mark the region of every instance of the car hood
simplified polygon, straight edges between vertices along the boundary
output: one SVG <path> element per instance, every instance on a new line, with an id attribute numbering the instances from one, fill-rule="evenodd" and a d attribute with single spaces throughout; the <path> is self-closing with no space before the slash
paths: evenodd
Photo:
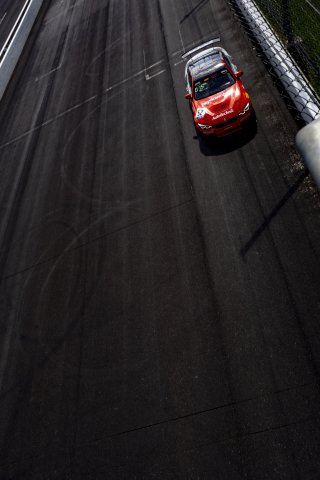
<path id="1" fill-rule="evenodd" d="M 222 118 L 230 115 L 231 116 L 238 113 L 242 110 L 244 101 L 244 89 L 236 82 L 234 85 L 212 96 L 199 100 L 194 100 L 195 116 L 198 119 L 207 117 L 208 120 L 217 121 Z"/>

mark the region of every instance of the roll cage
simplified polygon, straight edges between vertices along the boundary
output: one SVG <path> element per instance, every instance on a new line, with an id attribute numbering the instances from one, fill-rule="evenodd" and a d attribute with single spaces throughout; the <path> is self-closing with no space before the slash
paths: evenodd
<path id="1" fill-rule="evenodd" d="M 211 73 L 222 67 L 227 67 L 234 76 L 237 72 L 237 67 L 233 64 L 231 56 L 221 47 L 215 47 L 205 48 L 212 44 L 220 41 L 220 39 L 216 38 L 197 47 L 185 53 L 182 57 L 184 59 L 188 58 L 190 55 L 194 55 L 187 61 L 185 68 L 185 80 L 187 93 L 192 93 L 192 88 L 193 82 L 199 78 Z"/>

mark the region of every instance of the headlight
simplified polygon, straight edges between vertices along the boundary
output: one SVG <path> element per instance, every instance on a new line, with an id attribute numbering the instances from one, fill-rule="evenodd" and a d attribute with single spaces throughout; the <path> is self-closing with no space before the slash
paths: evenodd
<path id="1" fill-rule="evenodd" d="M 202 129 L 209 129 L 213 128 L 213 127 L 209 125 L 206 125 L 198 123 L 196 124 Z"/>
<path id="2" fill-rule="evenodd" d="M 244 108 L 239 114 L 239 115 L 243 115 L 247 112 L 249 111 L 250 107 L 250 103 L 248 102 Z"/>

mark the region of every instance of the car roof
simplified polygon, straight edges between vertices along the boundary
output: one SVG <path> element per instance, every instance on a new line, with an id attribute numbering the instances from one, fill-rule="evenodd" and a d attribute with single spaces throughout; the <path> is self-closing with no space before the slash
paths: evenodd
<path id="1" fill-rule="evenodd" d="M 193 79 L 196 80 L 199 78 L 211 73 L 217 69 L 225 66 L 223 54 L 220 48 L 215 47 L 206 50 L 198 54 L 191 58 L 188 62 L 188 68 Z"/>

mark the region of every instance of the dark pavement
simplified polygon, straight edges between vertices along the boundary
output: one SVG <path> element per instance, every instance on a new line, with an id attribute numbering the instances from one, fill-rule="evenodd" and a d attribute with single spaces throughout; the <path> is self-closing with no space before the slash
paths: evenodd
<path id="1" fill-rule="evenodd" d="M 255 54 L 224 0 L 51 0 L 36 27 L 0 111 L 0 278 L 0 480 L 102 479 L 315 480 L 320 478 L 319 370 L 320 366 L 320 196 L 304 169 L 293 145 L 296 127 L 260 59 Z M 243 79 L 255 106 L 258 122 L 257 134 L 236 136 L 219 143 L 198 141 L 185 97 L 183 51 L 216 36 L 245 72 Z"/>

